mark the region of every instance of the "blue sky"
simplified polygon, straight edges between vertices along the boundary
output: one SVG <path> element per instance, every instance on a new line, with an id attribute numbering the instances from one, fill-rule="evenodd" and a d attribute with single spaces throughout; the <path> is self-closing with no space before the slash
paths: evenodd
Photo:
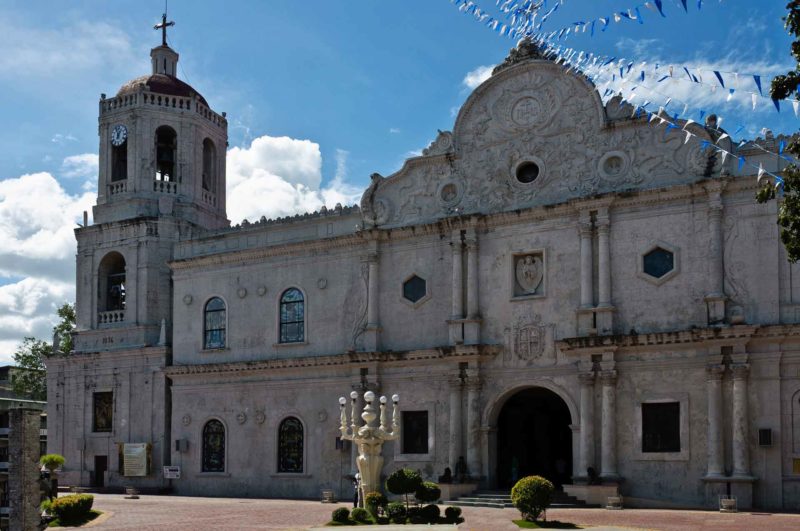
<path id="1" fill-rule="evenodd" d="M 235 224 L 243 217 L 276 216 L 356 200 L 373 171 L 388 175 L 435 138 L 437 129 L 451 130 L 456 111 L 490 67 L 503 59 L 513 44 L 457 10 L 450 0 L 313 0 L 229 1 L 171 0 L 168 14 L 177 24 L 170 31 L 169 44 L 181 54 L 179 75 L 203 94 L 215 110 L 227 112 L 230 126 L 229 189 L 234 186 L 228 213 Z M 97 104 L 101 92 L 112 96 L 123 82 L 149 71 L 149 49 L 161 41 L 152 27 L 164 9 L 162 1 L 4 1 L 0 1 L 0 105 L 5 125 L 0 131 L 0 359 L 6 361 L 23 335 L 48 336 L 54 305 L 74 298 L 74 223 L 91 205 L 96 192 Z M 723 91 L 711 92 L 710 70 L 763 74 L 765 89 L 771 76 L 792 66 L 788 38 L 781 21 L 786 0 L 734 1 L 705 0 L 699 12 L 696 0 L 689 0 L 686 14 L 675 0 L 664 0 L 666 18 L 642 8 L 643 24 L 624 20 L 589 38 L 588 33 L 569 38 L 564 44 L 589 52 L 678 67 L 693 66 L 705 71 L 702 85 L 673 80 L 658 86 L 659 91 L 691 104 L 688 117 L 698 120 L 700 110 L 720 113 L 729 132 L 744 126 L 743 134 L 756 137 L 764 126 L 777 132 L 796 132 L 799 122 L 786 104 L 779 115 L 767 99 L 759 99 L 756 112 L 746 91 L 750 79 L 742 75 L 736 98 L 726 103 Z M 637 6 L 643 1 L 565 0 L 545 27 L 555 29 Z M 477 1 L 478 6 L 497 14 L 494 0 Z"/>

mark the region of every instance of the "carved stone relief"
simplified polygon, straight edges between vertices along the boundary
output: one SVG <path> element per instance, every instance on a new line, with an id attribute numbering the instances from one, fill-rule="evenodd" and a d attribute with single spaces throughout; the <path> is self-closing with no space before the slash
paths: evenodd
<path id="1" fill-rule="evenodd" d="M 555 326 L 551 324 L 542 324 L 540 315 L 534 313 L 526 315 L 520 315 L 514 324 L 506 329 L 506 348 L 504 352 L 504 366 L 527 365 L 534 365 L 543 366 L 555 364 L 554 339 Z"/>
<path id="2" fill-rule="evenodd" d="M 540 251 L 535 253 L 523 254 L 514 256 L 514 289 L 513 296 L 517 297 L 520 296 L 543 295 L 544 262 L 543 255 Z"/>

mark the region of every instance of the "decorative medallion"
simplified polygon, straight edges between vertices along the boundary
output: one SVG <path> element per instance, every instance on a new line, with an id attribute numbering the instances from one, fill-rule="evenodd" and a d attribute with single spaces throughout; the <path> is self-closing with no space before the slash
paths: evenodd
<path id="1" fill-rule="evenodd" d="M 463 196 L 463 186 L 458 182 L 453 180 L 449 180 L 442 183 L 439 187 L 436 193 L 436 196 L 441 206 L 445 208 L 451 208 L 460 203 Z"/>
<path id="2" fill-rule="evenodd" d="M 317 417 L 319 422 L 324 422 L 326 421 L 328 417 L 328 413 L 324 410 L 320 410 L 318 413 Z"/>
<path id="3" fill-rule="evenodd" d="M 242 287 L 241 287 L 237 290 L 237 294 L 239 298 L 245 298 L 247 294 L 247 292 L 246 288 Z"/>
<path id="4" fill-rule="evenodd" d="M 511 112 L 511 120 L 517 125 L 523 127 L 527 127 L 535 124 L 541 121 L 542 115 L 542 106 L 540 102 L 532 97 L 526 96 L 514 103 Z"/>
<path id="5" fill-rule="evenodd" d="M 263 296 L 266 294 L 267 290 L 266 286 L 262 286 L 264 285 L 260 286 L 259 286 L 256 291 L 259 296 Z"/>
<path id="6" fill-rule="evenodd" d="M 254 417 L 254 421 L 258 424 L 263 424 L 265 421 L 266 417 L 264 411 L 258 410 L 257 412 L 256 410 Z"/>
<path id="7" fill-rule="evenodd" d="M 189 414 L 185 414 L 182 418 L 182 423 L 185 427 L 186 426 L 190 425 L 191 421 L 192 420 L 190 415 Z"/>
<path id="8" fill-rule="evenodd" d="M 537 324 L 527 324 L 516 329 L 514 335 L 514 349 L 516 356 L 523 360 L 532 361 L 537 359 L 542 355 L 544 348 L 544 327 Z"/>
<path id="9" fill-rule="evenodd" d="M 613 151 L 605 154 L 600 160 L 598 166 L 598 172 L 604 179 L 617 179 L 626 175 L 628 172 L 630 165 L 630 159 L 624 152 L 618 151 Z"/>
<path id="10" fill-rule="evenodd" d="M 245 412 L 240 412 L 236 415 L 236 419 L 239 424 L 243 424 L 247 421 L 247 416 Z"/>
<path id="11" fill-rule="evenodd" d="M 327 279 L 323 277 L 322 277 L 318 279 L 317 283 L 317 287 L 320 289 L 325 289 L 327 286 Z"/>
<path id="12" fill-rule="evenodd" d="M 514 291 L 516 295 L 531 295 L 536 294 L 542 282 L 544 274 L 544 265 L 541 254 L 529 254 L 515 257 L 516 261 L 515 268 L 515 278 L 519 289 Z"/>
<path id="13" fill-rule="evenodd" d="M 184 304 L 189 305 L 192 303 L 193 299 L 192 295 L 188 294 L 187 294 L 183 297 L 182 301 L 183 299 Z"/>

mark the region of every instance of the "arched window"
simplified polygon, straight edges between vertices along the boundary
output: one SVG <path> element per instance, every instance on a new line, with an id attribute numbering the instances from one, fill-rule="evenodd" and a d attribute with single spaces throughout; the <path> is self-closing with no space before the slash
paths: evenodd
<path id="1" fill-rule="evenodd" d="M 204 311 L 204 349 L 216 349 L 225 347 L 226 337 L 226 308 L 225 303 L 220 297 L 214 297 L 206 303 Z"/>
<path id="2" fill-rule="evenodd" d="M 118 252 L 110 252 L 101 260 L 98 272 L 99 285 L 98 288 L 98 311 L 107 311 L 124 310 L 126 301 L 126 267 L 124 257 Z"/>
<path id="3" fill-rule="evenodd" d="M 202 184 L 203 189 L 207 191 L 215 192 L 216 186 L 216 166 L 217 162 L 216 155 L 216 148 L 213 142 L 207 137 L 203 142 L 203 161 Z"/>
<path id="4" fill-rule="evenodd" d="M 292 417 L 288 417 L 281 422 L 279 426 L 278 443 L 278 473 L 303 473 L 303 458 L 304 438 L 303 426 L 299 419 Z"/>
<path id="5" fill-rule="evenodd" d="M 112 182 L 127 180 L 127 141 L 121 145 L 117 146 L 112 146 L 111 152 L 112 158 L 112 167 L 111 178 Z"/>
<path id="6" fill-rule="evenodd" d="M 177 136 L 176 132 L 170 127 L 166 126 L 161 126 L 156 131 L 155 139 L 156 145 L 156 180 L 173 182 L 177 180 L 176 170 Z"/>
<path id="7" fill-rule="evenodd" d="M 202 472 L 224 472 L 225 468 L 225 429 L 221 421 L 215 419 L 207 421 L 203 429 L 202 440 Z"/>
<path id="8" fill-rule="evenodd" d="M 304 298 L 302 292 L 296 288 L 288 288 L 282 295 L 280 301 L 280 343 L 304 342 Z"/>

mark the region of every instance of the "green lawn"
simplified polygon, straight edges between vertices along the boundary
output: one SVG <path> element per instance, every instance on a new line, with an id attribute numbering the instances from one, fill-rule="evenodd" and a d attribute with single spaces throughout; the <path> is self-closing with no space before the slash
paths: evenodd
<path id="1" fill-rule="evenodd" d="M 48 527 L 79 527 L 95 519 L 103 513 L 97 510 L 92 509 L 86 516 L 85 518 L 79 520 L 73 521 L 66 521 L 62 522 L 57 519 L 52 520 L 48 525 Z"/>
<path id="2" fill-rule="evenodd" d="M 528 529 L 581 529 L 581 527 L 572 523 L 556 521 L 542 521 L 532 522 L 524 520 L 512 520 L 518 527 Z"/>

